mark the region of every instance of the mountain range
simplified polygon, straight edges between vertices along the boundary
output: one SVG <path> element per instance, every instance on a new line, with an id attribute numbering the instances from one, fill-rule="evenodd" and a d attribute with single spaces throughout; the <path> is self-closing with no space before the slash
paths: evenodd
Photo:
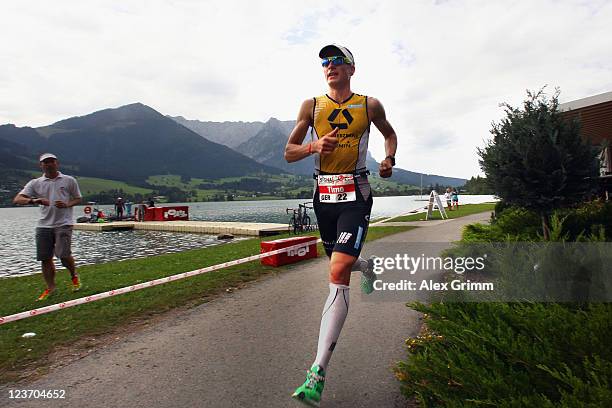
<path id="1" fill-rule="evenodd" d="M 210 141 L 145 105 L 137 103 L 114 109 L 106 109 L 88 115 L 63 120 L 41 128 L 18 128 L 12 125 L 0 126 L 0 139 L 10 143 L 10 149 L 19 157 L 23 157 L 23 151 L 17 153 L 15 146 L 28 149 L 32 158 L 45 151 L 50 151 L 57 155 L 64 164 L 69 164 L 74 174 L 132 182 L 142 182 L 152 175 L 163 174 L 173 174 L 182 176 L 215 179 L 257 173 L 280 174 L 280 170 L 259 163 L 223 145 Z"/>
<path id="2" fill-rule="evenodd" d="M 258 132 L 237 146 L 231 146 L 237 151 L 263 164 L 281 169 L 289 173 L 304 175 L 312 175 L 314 166 L 314 158 L 309 158 L 293 163 L 287 163 L 284 159 L 283 154 L 288 137 L 295 124 L 295 121 L 280 121 L 272 117 L 267 123 L 255 122 L 251 124 L 257 124 Z M 391 180 L 404 184 L 418 186 L 422 183 L 425 187 L 436 184 L 457 187 L 465 184 L 465 179 L 426 174 L 409 171 L 395 167 Z M 372 174 L 377 174 L 380 161 L 373 158 L 369 151 L 366 164 Z M 310 129 L 306 136 L 304 143 L 311 142 Z M 193 130 L 199 133 L 195 126 Z M 219 143 L 224 143 L 223 138 Z"/>
<path id="3" fill-rule="evenodd" d="M 188 120 L 181 116 L 173 117 L 168 115 L 168 117 L 205 138 L 216 143 L 223 144 L 233 149 L 251 138 L 263 128 L 265 122 L 219 122 L 192 120 Z"/>
<path id="4" fill-rule="evenodd" d="M 140 184 L 150 176 L 172 174 L 186 177 L 213 179 L 259 174 L 271 174 L 289 173 L 301 175 L 312 175 L 315 160 L 310 158 L 289 164 L 284 160 L 283 153 L 288 136 L 294 125 L 295 121 L 282 121 L 272 118 L 266 122 L 206 122 L 166 116 L 141 103 L 135 103 L 117 108 L 101 110 L 87 115 L 62 120 L 50 125 L 36 128 L 15 126 L 10 124 L 0 126 L 0 168 L 6 168 L 34 170 L 37 166 L 37 155 L 48 150 L 58 155 L 64 168 L 69 167 L 71 174 L 117 180 Z M 395 168 L 392 180 L 403 184 L 420 185 L 422 174 Z M 465 179 L 423 174 L 423 185 L 436 184 L 457 186 L 465 184 Z M 377 174 L 378 163 L 369 155 L 367 167 Z"/>

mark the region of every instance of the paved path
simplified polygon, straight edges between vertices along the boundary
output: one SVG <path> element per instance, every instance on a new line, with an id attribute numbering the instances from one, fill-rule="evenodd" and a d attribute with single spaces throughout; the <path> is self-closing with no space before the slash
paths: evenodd
<path id="1" fill-rule="evenodd" d="M 296 407 L 302 405 L 290 399 L 292 390 L 303 381 L 306 368 L 314 358 L 321 312 L 328 290 L 325 257 L 309 263 L 295 266 L 285 273 L 264 279 L 245 288 L 184 312 L 174 314 L 151 327 L 140 330 L 108 347 L 96 351 L 84 358 L 53 370 L 33 383 L 0 388 L 0 407 Z M 359 277 L 353 275 L 349 315 L 330 364 L 322 407 L 407 407 L 392 372 L 395 362 L 405 357 L 403 340 L 418 333 L 420 326 L 418 314 L 406 308 L 403 302 L 371 301 L 359 292 Z M 488 219 L 488 213 L 470 216 L 413 230 L 374 241 L 366 246 L 365 253 L 391 257 L 393 245 L 399 243 L 447 242 L 459 239 L 462 225 Z M 7 401 L 8 389 L 66 389 L 66 399 L 61 401 Z"/>
<path id="2" fill-rule="evenodd" d="M 430 227 L 445 223 L 452 222 L 454 219 L 444 219 L 446 220 L 441 220 L 419 221 L 407 221 L 391 222 L 377 223 L 376 226 L 411 226 L 426 227 Z"/>

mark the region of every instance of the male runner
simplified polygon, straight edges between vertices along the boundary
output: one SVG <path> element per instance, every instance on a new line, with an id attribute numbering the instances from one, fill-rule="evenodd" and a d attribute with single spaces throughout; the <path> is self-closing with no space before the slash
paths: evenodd
<path id="1" fill-rule="evenodd" d="M 391 176 L 397 144 L 397 137 L 385 114 L 383 106 L 377 99 L 353 93 L 350 84 L 351 77 L 355 71 L 355 63 L 352 53 L 345 47 L 338 45 L 327 45 L 320 50 L 319 56 L 322 60 L 323 72 L 329 88 L 328 94 L 309 99 L 302 103 L 295 127 L 291 133 L 285 151 L 285 159 L 289 162 L 295 162 L 315 153 L 315 167 L 316 187 L 313 200 L 322 240 L 327 254 L 330 258 L 330 293 L 324 307 L 320 328 L 317 353 L 314 363 L 308 371 L 305 383 L 294 391 L 293 397 L 310 405 L 318 406 L 324 386 L 326 368 L 348 312 L 350 275 L 352 270 L 362 270 L 362 292 L 372 293 L 375 276 L 372 270 L 372 262 L 359 257 L 367 231 L 372 203 L 372 195 L 367 176 L 366 160 L 370 123 L 374 123 L 385 139 L 385 149 L 387 156 L 379 165 L 379 176 L 386 178 Z M 310 126 L 312 140 L 309 144 L 301 145 Z"/>
<path id="2" fill-rule="evenodd" d="M 56 156 L 50 153 L 40 155 L 39 162 L 44 175 L 28 182 L 25 186 L 15 197 L 13 203 L 20 205 L 37 204 L 40 208 L 40 216 L 36 230 L 37 261 L 41 261 L 43 274 L 47 287 L 38 298 L 39 302 L 46 299 L 55 292 L 55 266 L 53 260 L 54 255 L 60 258 L 62 265 L 67 268 L 71 276 L 73 290 L 78 290 L 81 286 L 81 282 L 77 274 L 74 260 L 71 250 L 71 241 L 73 226 L 73 207 L 81 202 L 82 197 L 76 180 L 72 177 L 59 172 L 59 162 Z"/>

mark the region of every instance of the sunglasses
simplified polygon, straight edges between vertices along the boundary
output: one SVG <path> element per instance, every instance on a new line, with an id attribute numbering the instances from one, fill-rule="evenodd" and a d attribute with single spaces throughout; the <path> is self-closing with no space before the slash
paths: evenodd
<path id="1" fill-rule="evenodd" d="M 334 56 L 330 57 L 327 57 L 322 59 L 322 67 L 326 67 L 330 65 L 330 63 L 335 66 L 338 66 L 343 64 L 352 65 L 352 61 L 349 58 L 340 56 Z"/>

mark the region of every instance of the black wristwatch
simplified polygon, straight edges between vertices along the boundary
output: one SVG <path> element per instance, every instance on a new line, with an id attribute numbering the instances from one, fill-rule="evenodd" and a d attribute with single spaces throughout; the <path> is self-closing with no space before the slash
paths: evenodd
<path id="1" fill-rule="evenodd" d="M 34 204 L 34 199 L 32 198 L 30 198 L 29 203 L 30 205 Z"/>
<path id="2" fill-rule="evenodd" d="M 396 165 L 395 156 L 389 155 L 384 159 L 391 159 L 391 163 L 393 167 L 394 166 Z"/>

